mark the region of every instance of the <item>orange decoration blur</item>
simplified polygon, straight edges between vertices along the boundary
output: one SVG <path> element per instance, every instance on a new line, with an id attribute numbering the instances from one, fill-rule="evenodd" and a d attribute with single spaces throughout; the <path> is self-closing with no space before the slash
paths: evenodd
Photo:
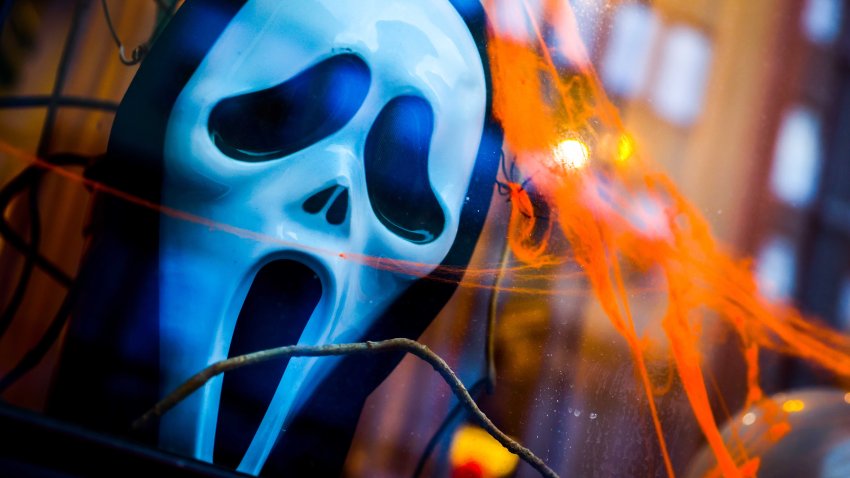
<path id="1" fill-rule="evenodd" d="M 516 182 L 510 183 L 512 203 L 508 239 L 515 257 L 531 266 L 542 266 L 563 253 L 550 244 L 553 224 L 557 224 L 570 246 L 569 256 L 583 268 L 594 294 L 614 328 L 626 341 L 645 392 L 668 475 L 674 475 L 644 355 L 645 342 L 638 336 L 631 312 L 630 292 L 623 277 L 623 268 L 634 265 L 660 270 L 665 281 L 667 308 L 661 323 L 670 347 L 672 359 L 696 420 L 719 464 L 713 473 L 727 477 L 756 476 L 760 458 L 730 452 L 724 444 L 710 406 L 699 348 L 701 319 L 708 313 L 718 314 L 740 337 L 748 370 L 746 406 L 760 406 L 771 428 L 771 439 L 778 440 L 791 429 L 784 419 L 788 411 L 765 399 L 759 385 L 758 354 L 762 347 L 802 358 L 842 376 L 850 376 L 850 338 L 815 323 L 787 305 L 770 303 L 758 294 L 750 262 L 733 258 L 718 245 L 704 219 L 664 174 L 654 171 L 642 157 L 603 89 L 579 41 L 574 18 L 567 0 L 545 0 L 539 19 L 524 0 L 488 0 L 486 9 L 493 20 L 488 46 L 493 78 L 495 112 L 505 130 L 506 146 L 515 157 L 516 167 L 531 181 L 550 214 L 545 218 L 536 217 L 524 188 Z M 559 145 L 568 140 L 577 141 L 590 152 L 586 164 L 576 168 L 559 159 Z M 567 68 L 555 65 L 541 31 L 552 31 L 562 40 L 561 53 L 571 61 Z M 517 33 L 515 16 L 507 26 L 506 8 L 525 14 L 527 31 Z M 568 21 L 549 26 L 545 19 L 566 17 Z M 539 220 L 546 220 L 547 228 L 540 232 Z"/>

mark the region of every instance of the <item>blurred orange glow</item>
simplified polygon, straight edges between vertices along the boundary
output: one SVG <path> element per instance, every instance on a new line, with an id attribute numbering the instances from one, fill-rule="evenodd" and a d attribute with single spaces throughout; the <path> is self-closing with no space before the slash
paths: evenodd
<path id="1" fill-rule="evenodd" d="M 516 468 L 519 458 L 506 449 L 487 432 L 481 428 L 474 426 L 463 426 L 455 433 L 450 452 L 450 461 L 454 469 L 474 462 L 481 471 L 483 476 L 496 478 L 509 475 Z"/>
<path id="2" fill-rule="evenodd" d="M 792 399 L 793 400 L 788 400 L 783 403 L 782 408 L 784 412 L 790 413 L 797 412 L 801 411 L 805 409 L 805 404 L 802 400 Z"/>

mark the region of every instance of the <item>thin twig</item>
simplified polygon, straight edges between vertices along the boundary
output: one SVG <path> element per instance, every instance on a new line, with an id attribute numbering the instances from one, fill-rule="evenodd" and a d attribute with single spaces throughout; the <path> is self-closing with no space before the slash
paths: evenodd
<path id="1" fill-rule="evenodd" d="M 235 357 L 217 362 L 204 369 L 186 381 L 133 423 L 133 430 L 142 428 L 152 419 L 165 413 L 217 375 L 241 367 L 283 357 L 310 357 L 366 354 L 399 351 L 409 353 L 430 364 L 441 376 L 479 424 L 507 449 L 518 456 L 545 477 L 551 478 L 559 476 L 533 453 L 498 429 L 478 407 L 461 381 L 444 360 L 430 350 L 427 346 L 406 338 L 396 338 L 382 341 L 324 345 L 318 346 L 296 345 L 275 348 Z"/>

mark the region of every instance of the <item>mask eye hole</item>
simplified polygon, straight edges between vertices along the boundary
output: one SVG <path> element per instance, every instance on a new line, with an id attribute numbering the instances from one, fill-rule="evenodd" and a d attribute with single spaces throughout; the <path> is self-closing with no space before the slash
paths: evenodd
<path id="1" fill-rule="evenodd" d="M 444 228 L 445 218 L 430 183 L 427 166 L 431 138 L 434 126 L 433 112 L 429 104 L 421 98 L 410 96 L 400 96 L 388 102 L 378 115 L 367 137 L 364 154 L 367 189 L 371 205 L 377 217 L 390 231 L 408 241 L 421 244 L 428 243 L 436 239 Z"/>
<path id="2" fill-rule="evenodd" d="M 209 134 L 218 149 L 233 159 L 250 162 L 260 162 L 279 158 L 301 150 L 339 131 L 359 110 L 368 92 L 370 81 L 370 71 L 364 61 L 355 55 L 345 54 L 334 56 L 316 64 L 283 83 L 267 89 L 223 99 L 212 109 L 208 124 Z"/>

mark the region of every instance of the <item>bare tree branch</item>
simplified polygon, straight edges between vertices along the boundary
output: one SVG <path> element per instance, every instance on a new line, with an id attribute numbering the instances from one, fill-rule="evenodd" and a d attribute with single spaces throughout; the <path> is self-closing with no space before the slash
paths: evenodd
<path id="1" fill-rule="evenodd" d="M 211 365 L 190 378 L 133 423 L 132 429 L 141 429 L 152 419 L 162 415 L 202 386 L 212 378 L 227 371 L 281 357 L 332 356 L 402 351 L 413 355 L 430 364 L 444 379 L 461 402 L 480 425 L 507 449 L 535 468 L 543 477 L 555 478 L 559 476 L 531 451 L 509 437 L 494 425 L 490 419 L 481 411 L 461 381 L 444 360 L 423 344 L 406 338 L 396 338 L 383 341 L 324 345 L 318 346 L 296 345 L 275 348 L 243 355 L 220 361 Z"/>

